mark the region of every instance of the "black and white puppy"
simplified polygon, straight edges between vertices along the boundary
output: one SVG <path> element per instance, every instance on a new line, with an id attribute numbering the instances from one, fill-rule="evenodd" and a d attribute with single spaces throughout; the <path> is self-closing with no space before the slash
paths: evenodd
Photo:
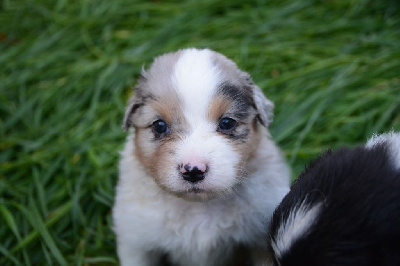
<path id="1" fill-rule="evenodd" d="M 375 265 L 400 265 L 400 133 L 393 132 L 374 137 L 368 141 L 366 145 L 354 148 L 342 148 L 333 152 L 327 152 L 310 164 L 297 179 L 289 192 L 274 213 L 270 229 L 270 241 L 275 257 L 275 265 L 283 266 L 300 265 L 316 266 L 327 265 Z"/>
<path id="2" fill-rule="evenodd" d="M 134 127 L 129 136 L 120 163 L 120 172 L 113 212 L 114 226 L 117 238 L 118 255 L 122 265 L 129 266 L 160 265 L 161 259 L 167 257 L 173 265 L 190 266 L 203 266 L 233 265 L 236 251 L 245 247 L 251 250 L 251 254 L 261 253 L 255 251 L 267 249 L 268 223 L 274 209 L 289 190 L 290 171 L 279 150 L 269 135 L 268 126 L 272 119 L 273 104 L 252 81 L 248 74 L 238 69 L 235 63 L 218 53 L 207 49 L 187 49 L 157 57 L 148 70 L 143 71 L 126 110 L 124 128 Z M 250 256 L 256 262 L 258 256 Z"/>

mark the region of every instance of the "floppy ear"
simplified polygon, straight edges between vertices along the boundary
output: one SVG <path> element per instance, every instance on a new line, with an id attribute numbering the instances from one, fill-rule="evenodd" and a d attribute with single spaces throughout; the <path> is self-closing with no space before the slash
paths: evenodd
<path id="1" fill-rule="evenodd" d="M 136 93 L 134 93 L 132 97 L 130 99 L 128 104 L 126 108 L 122 126 L 125 131 L 126 131 L 134 124 L 133 117 L 134 114 L 137 109 L 143 105 L 143 103 L 136 95 Z"/>
<path id="2" fill-rule="evenodd" d="M 144 67 L 142 67 L 142 71 L 138 79 L 138 84 L 135 86 L 133 94 L 129 100 L 128 104 L 126 108 L 122 126 L 125 131 L 127 131 L 130 127 L 134 125 L 134 121 L 133 116 L 137 110 L 139 108 L 144 105 L 144 102 L 141 91 L 142 91 L 141 88 L 146 81 L 147 81 L 146 74 Z"/>
<path id="3" fill-rule="evenodd" d="M 273 120 L 273 111 L 274 105 L 271 101 L 267 99 L 259 87 L 254 84 L 252 86 L 253 90 L 253 94 L 255 105 L 257 109 L 259 116 L 260 121 L 263 126 L 268 127 L 269 125 Z"/>

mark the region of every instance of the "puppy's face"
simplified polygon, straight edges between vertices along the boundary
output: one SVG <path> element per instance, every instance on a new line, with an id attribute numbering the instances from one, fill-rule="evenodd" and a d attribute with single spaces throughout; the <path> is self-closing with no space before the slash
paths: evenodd
<path id="1" fill-rule="evenodd" d="M 148 71 L 143 71 L 130 103 L 127 108 L 124 123 L 125 128 L 135 125 L 135 155 L 159 186 L 170 193 L 189 200 L 205 200 L 228 193 L 251 172 L 247 164 L 254 157 L 260 137 L 259 127 L 268 125 L 271 120 L 273 105 L 252 82 L 249 75 L 239 70 L 233 62 L 220 54 L 209 50 L 187 49 L 157 57 Z"/>

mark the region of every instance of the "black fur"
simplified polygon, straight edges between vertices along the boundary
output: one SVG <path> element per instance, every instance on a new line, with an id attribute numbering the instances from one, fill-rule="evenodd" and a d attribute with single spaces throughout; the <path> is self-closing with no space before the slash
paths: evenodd
<path id="1" fill-rule="evenodd" d="M 223 95 L 234 102 L 235 106 L 235 110 L 234 111 L 235 115 L 238 119 L 242 119 L 247 117 L 252 109 L 257 110 L 253 97 L 253 91 L 250 87 L 242 86 L 243 87 L 233 85 L 227 82 L 218 85 L 217 94 Z"/>
<path id="2" fill-rule="evenodd" d="M 293 208 L 301 202 L 305 200 L 310 207 L 317 203 L 322 202 L 322 208 L 316 220 L 309 230 L 289 247 L 287 252 L 283 253 L 281 258 L 276 258 L 275 264 L 280 266 L 301 265 L 317 266 L 326 265 L 400 265 L 400 172 L 392 163 L 388 147 L 390 143 L 386 142 L 369 149 L 364 147 L 346 148 L 327 152 L 310 164 L 294 183 L 290 191 L 275 211 L 270 227 L 271 239 L 278 238 L 277 230 L 286 219 Z"/>

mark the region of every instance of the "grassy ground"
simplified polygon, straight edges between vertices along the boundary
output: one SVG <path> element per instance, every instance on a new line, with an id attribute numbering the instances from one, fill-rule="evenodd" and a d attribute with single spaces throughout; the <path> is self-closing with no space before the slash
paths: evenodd
<path id="1" fill-rule="evenodd" d="M 209 47 L 223 53 L 237 62 L 241 68 L 251 73 L 256 82 L 276 105 L 275 120 L 271 127 L 272 134 L 282 148 L 296 175 L 310 159 L 326 148 L 357 144 L 365 141 L 372 133 L 400 129 L 400 7 L 397 0 L 327 0 L 213 1 L 209 0 L 195 1 L 83 0 L 79 1 L 55 0 L 0 0 L 0 265 L 67 265 L 116 264 L 115 239 L 111 229 L 110 208 L 113 202 L 113 189 L 116 182 L 118 153 L 126 135 L 120 127 L 126 102 L 142 64 L 148 65 L 155 55 L 185 47 Z"/>

